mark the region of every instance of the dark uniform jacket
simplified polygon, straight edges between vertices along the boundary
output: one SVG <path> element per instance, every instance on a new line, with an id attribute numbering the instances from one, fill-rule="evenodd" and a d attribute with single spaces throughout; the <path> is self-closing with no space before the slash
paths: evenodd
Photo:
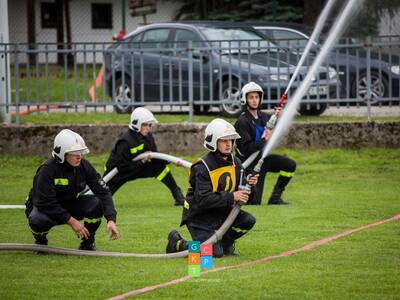
<path id="1" fill-rule="evenodd" d="M 237 190 L 239 184 L 241 165 L 238 159 L 231 155 L 226 161 L 216 153 L 211 152 L 194 164 L 192 165 L 189 180 L 189 188 L 187 193 L 185 206 L 183 212 L 181 226 L 188 223 L 196 224 L 217 229 L 221 226 L 230 212 L 234 203 L 234 199 L 233 192 Z"/>
<path id="2" fill-rule="evenodd" d="M 98 173 L 88 161 L 83 159 L 78 167 L 72 167 L 68 162 L 60 163 L 53 158 L 51 158 L 38 168 L 37 172 L 33 180 L 33 186 L 29 194 L 27 204 L 27 214 L 29 214 L 33 204 L 38 210 L 46 215 L 56 222 L 65 224 L 72 215 L 65 209 L 73 202 L 80 201 L 77 198 L 84 189 L 88 185 L 94 194 L 99 198 L 103 208 L 105 219 L 116 221 L 116 212 L 110 191 Z"/>
<path id="3" fill-rule="evenodd" d="M 271 115 L 265 114 L 259 110 L 257 111 L 258 119 L 255 119 L 251 113 L 247 109 L 241 113 L 234 126 L 237 132 L 241 137 L 240 139 L 236 140 L 237 148 L 236 150 L 237 156 L 242 162 L 248 158 L 251 154 L 257 151 L 262 149 L 265 144 L 265 139 L 261 139 L 262 132 Z"/>
<path id="4" fill-rule="evenodd" d="M 107 173 L 117 166 L 119 172 L 123 173 L 127 173 L 134 174 L 139 171 L 144 164 L 140 161 L 133 162 L 132 159 L 141 154 L 147 151 L 157 152 L 157 148 L 153 137 L 150 132 L 146 137 L 137 132 L 129 129 L 128 131 L 123 134 L 121 138 L 117 141 L 114 147 L 106 164 L 106 173 Z"/>

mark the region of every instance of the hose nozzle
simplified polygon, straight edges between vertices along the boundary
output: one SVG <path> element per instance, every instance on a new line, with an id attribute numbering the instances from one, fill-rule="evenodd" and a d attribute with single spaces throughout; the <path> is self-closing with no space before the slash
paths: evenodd
<path id="1" fill-rule="evenodd" d="M 253 170 L 256 174 L 259 173 L 263 164 L 264 160 L 265 159 L 261 158 L 260 159 L 257 163 Z"/>

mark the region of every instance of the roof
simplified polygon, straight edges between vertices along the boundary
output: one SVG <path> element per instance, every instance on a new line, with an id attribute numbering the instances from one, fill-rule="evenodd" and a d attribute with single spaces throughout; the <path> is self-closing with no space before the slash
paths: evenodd
<path id="1" fill-rule="evenodd" d="M 300 31 L 309 35 L 312 33 L 313 29 L 309 26 L 304 24 L 287 22 L 265 22 L 259 21 L 261 22 L 243 22 L 244 24 L 255 27 L 260 26 L 276 27 L 280 27 L 294 29 Z"/>

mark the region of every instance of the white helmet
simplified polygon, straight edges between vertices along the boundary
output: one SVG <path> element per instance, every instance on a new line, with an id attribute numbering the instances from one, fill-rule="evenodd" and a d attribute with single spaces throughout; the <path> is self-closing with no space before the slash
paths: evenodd
<path id="1" fill-rule="evenodd" d="M 258 92 L 260 96 L 260 99 L 259 108 L 263 100 L 263 96 L 264 94 L 263 90 L 260 85 L 259 85 L 254 82 L 250 82 L 248 83 L 242 87 L 241 94 L 241 99 L 240 101 L 242 106 L 245 106 L 247 103 L 247 94 L 251 92 Z"/>
<path id="2" fill-rule="evenodd" d="M 139 132 L 141 128 L 142 123 L 158 123 L 152 112 L 151 112 L 147 109 L 143 107 L 137 107 L 131 114 L 129 128 L 135 131 Z"/>
<path id="3" fill-rule="evenodd" d="M 236 131 L 233 125 L 226 121 L 218 118 L 211 121 L 207 126 L 205 130 L 205 136 L 203 145 L 208 151 L 215 152 L 217 149 L 217 143 L 218 139 L 231 139 L 235 140 L 241 138 L 239 134 Z"/>
<path id="4" fill-rule="evenodd" d="M 82 155 L 89 153 L 89 150 L 81 136 L 73 131 L 68 129 L 62 129 L 57 135 L 54 140 L 54 144 L 53 148 L 52 155 L 58 162 L 63 163 L 65 158 L 65 154 L 72 152 L 76 152 Z"/>

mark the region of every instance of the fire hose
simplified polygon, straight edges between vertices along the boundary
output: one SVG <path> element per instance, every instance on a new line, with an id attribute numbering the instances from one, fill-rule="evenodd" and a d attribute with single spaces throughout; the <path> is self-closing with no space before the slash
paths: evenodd
<path id="1" fill-rule="evenodd" d="M 166 254 L 155 254 L 133 253 L 98 251 L 89 251 L 47 246 L 43 245 L 26 244 L 20 243 L 0 243 L 0 251 L 37 251 L 55 254 L 70 255 L 85 256 L 130 257 L 153 258 L 174 258 L 185 257 L 189 254 L 187 250 L 179 252 Z M 240 211 L 240 205 L 235 204 L 227 218 L 218 230 L 207 240 L 202 244 L 214 244 L 220 240 L 233 223 Z M 144 153 L 138 156 L 133 160 L 140 160 L 150 156 L 151 158 L 164 160 L 181 165 L 189 169 L 192 163 L 173 156 L 161 153 L 153 152 L 149 153 Z M 118 173 L 117 168 L 112 169 L 103 179 L 106 183 Z M 250 156 L 243 164 L 244 167 L 250 165 L 257 155 L 255 155 L 249 163 Z M 90 189 L 87 193 L 91 193 Z"/>

